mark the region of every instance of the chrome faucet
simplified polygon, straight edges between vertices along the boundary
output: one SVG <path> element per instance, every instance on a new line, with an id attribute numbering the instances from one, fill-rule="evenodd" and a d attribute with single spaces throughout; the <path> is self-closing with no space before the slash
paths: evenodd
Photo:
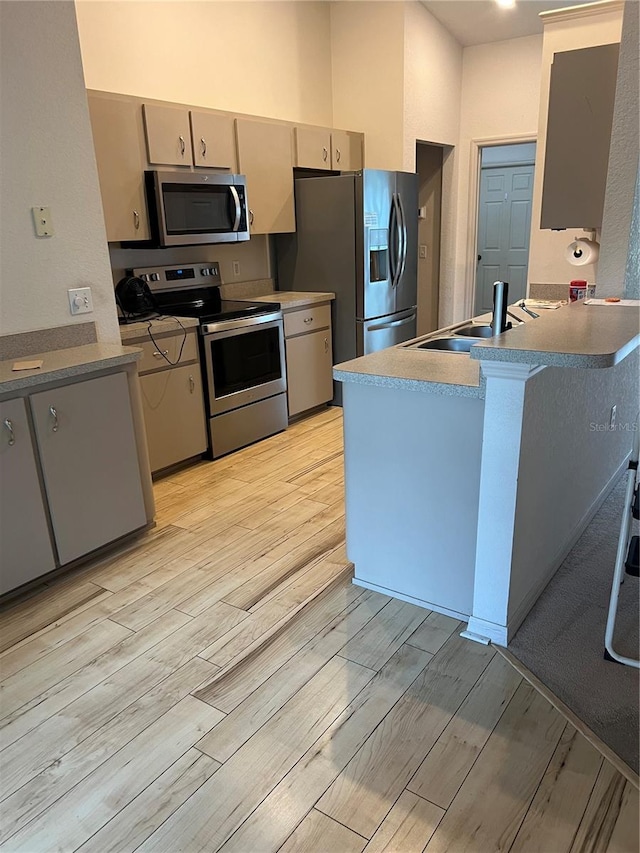
<path id="1" fill-rule="evenodd" d="M 523 299 L 518 305 L 522 310 L 532 318 L 535 319 L 539 318 L 540 315 L 533 311 L 529 309 L 526 305 Z"/>
<path id="2" fill-rule="evenodd" d="M 495 336 L 503 332 L 512 328 L 512 324 L 507 321 L 508 287 L 508 283 L 503 281 L 495 281 L 493 287 L 493 314 L 491 324 L 492 336 Z"/>

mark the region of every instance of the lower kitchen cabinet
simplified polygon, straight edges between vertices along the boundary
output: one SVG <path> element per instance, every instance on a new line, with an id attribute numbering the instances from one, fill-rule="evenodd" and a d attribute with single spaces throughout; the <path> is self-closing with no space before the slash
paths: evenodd
<path id="1" fill-rule="evenodd" d="M 2 538 L 2 552 L 0 566 L 0 592 L 4 593 L 54 569 L 67 564 L 147 524 L 147 517 L 127 373 L 122 371 L 52 387 L 0 403 L 2 426 L 0 449 L 0 526 Z"/>
<path id="2" fill-rule="evenodd" d="M 332 365 L 333 367 L 330 309 L 330 305 L 320 305 L 284 313 L 284 319 L 287 373 L 287 386 L 289 417 L 297 416 L 303 412 L 328 402 L 333 396 Z"/>
<path id="3" fill-rule="evenodd" d="M 25 399 L 17 398 L 0 403 L 0 418 L 2 425 L 0 440 L 0 594 L 52 570 L 56 567 L 43 495 L 38 474 L 38 468 L 30 433 Z"/>
<path id="4" fill-rule="evenodd" d="M 139 368 L 143 411 L 151 471 L 155 473 L 176 464 L 204 453 L 208 445 L 203 391 L 196 330 L 187 328 L 186 335 L 182 330 L 160 333 L 153 331 L 154 341 L 150 340 L 146 331 L 138 337 L 128 338 L 126 343 L 143 348 L 143 353 Z"/>

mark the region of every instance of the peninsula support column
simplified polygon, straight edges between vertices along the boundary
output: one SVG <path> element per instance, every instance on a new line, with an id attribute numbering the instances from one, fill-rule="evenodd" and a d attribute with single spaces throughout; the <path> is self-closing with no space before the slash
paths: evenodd
<path id="1" fill-rule="evenodd" d="M 501 362 L 482 362 L 482 371 L 486 381 L 480 484 L 479 511 L 472 613 L 467 630 L 461 635 L 479 642 L 506 645 L 508 638 L 508 610 L 515 523 L 526 383 L 533 376 L 543 370 L 543 366 Z"/>

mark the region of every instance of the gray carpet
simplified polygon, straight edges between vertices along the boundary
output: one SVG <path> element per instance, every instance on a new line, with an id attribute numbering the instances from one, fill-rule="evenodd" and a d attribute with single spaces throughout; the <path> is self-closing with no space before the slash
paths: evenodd
<path id="1" fill-rule="evenodd" d="M 639 670 L 603 660 L 605 627 L 620 524 L 622 516 L 627 474 L 622 477 L 543 593 L 508 646 L 509 650 L 587 725 L 603 741 L 637 773 L 639 766 Z M 621 654 L 637 658 L 639 639 L 639 579 L 627 575 L 621 589 L 614 649 Z"/>

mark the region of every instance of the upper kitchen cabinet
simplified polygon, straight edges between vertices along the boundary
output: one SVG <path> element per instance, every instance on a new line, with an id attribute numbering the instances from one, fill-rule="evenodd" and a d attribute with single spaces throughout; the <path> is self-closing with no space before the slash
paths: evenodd
<path id="1" fill-rule="evenodd" d="M 296 167 L 325 170 L 331 170 L 331 130 L 323 128 L 312 128 L 296 127 L 294 131 L 296 156 L 295 163 Z"/>
<path id="2" fill-rule="evenodd" d="M 89 108 L 107 236 L 108 242 L 147 240 L 150 236 L 144 185 L 144 173 L 146 158 L 140 105 L 130 99 L 123 99 L 109 94 L 89 91 L 88 96 Z"/>
<path id="3" fill-rule="evenodd" d="M 292 145 L 292 129 L 289 125 L 251 119 L 237 118 L 236 124 L 239 170 L 247 178 L 247 195 L 250 212 L 250 225 L 252 234 L 295 232 L 295 224 Z"/>
<path id="4" fill-rule="evenodd" d="M 342 171 L 356 171 L 363 168 L 363 134 L 349 131 L 331 130 L 331 151 L 332 169 Z"/>
<path id="5" fill-rule="evenodd" d="M 610 141 L 614 107 L 619 44 L 608 44 L 582 49 L 555 53 L 551 73 L 541 215 L 541 229 L 583 228 L 588 229 L 600 228 L 602 223 Z"/>
<path id="6" fill-rule="evenodd" d="M 227 114 L 190 110 L 194 165 L 222 169 L 227 169 L 234 173 L 238 171 L 233 117 Z"/>
<path id="7" fill-rule="evenodd" d="M 143 109 L 146 133 L 148 160 L 149 164 L 156 165 L 178 165 L 191 166 L 193 162 L 189 116 L 189 112 L 187 108 L 180 106 L 170 106 L 145 103 Z"/>

